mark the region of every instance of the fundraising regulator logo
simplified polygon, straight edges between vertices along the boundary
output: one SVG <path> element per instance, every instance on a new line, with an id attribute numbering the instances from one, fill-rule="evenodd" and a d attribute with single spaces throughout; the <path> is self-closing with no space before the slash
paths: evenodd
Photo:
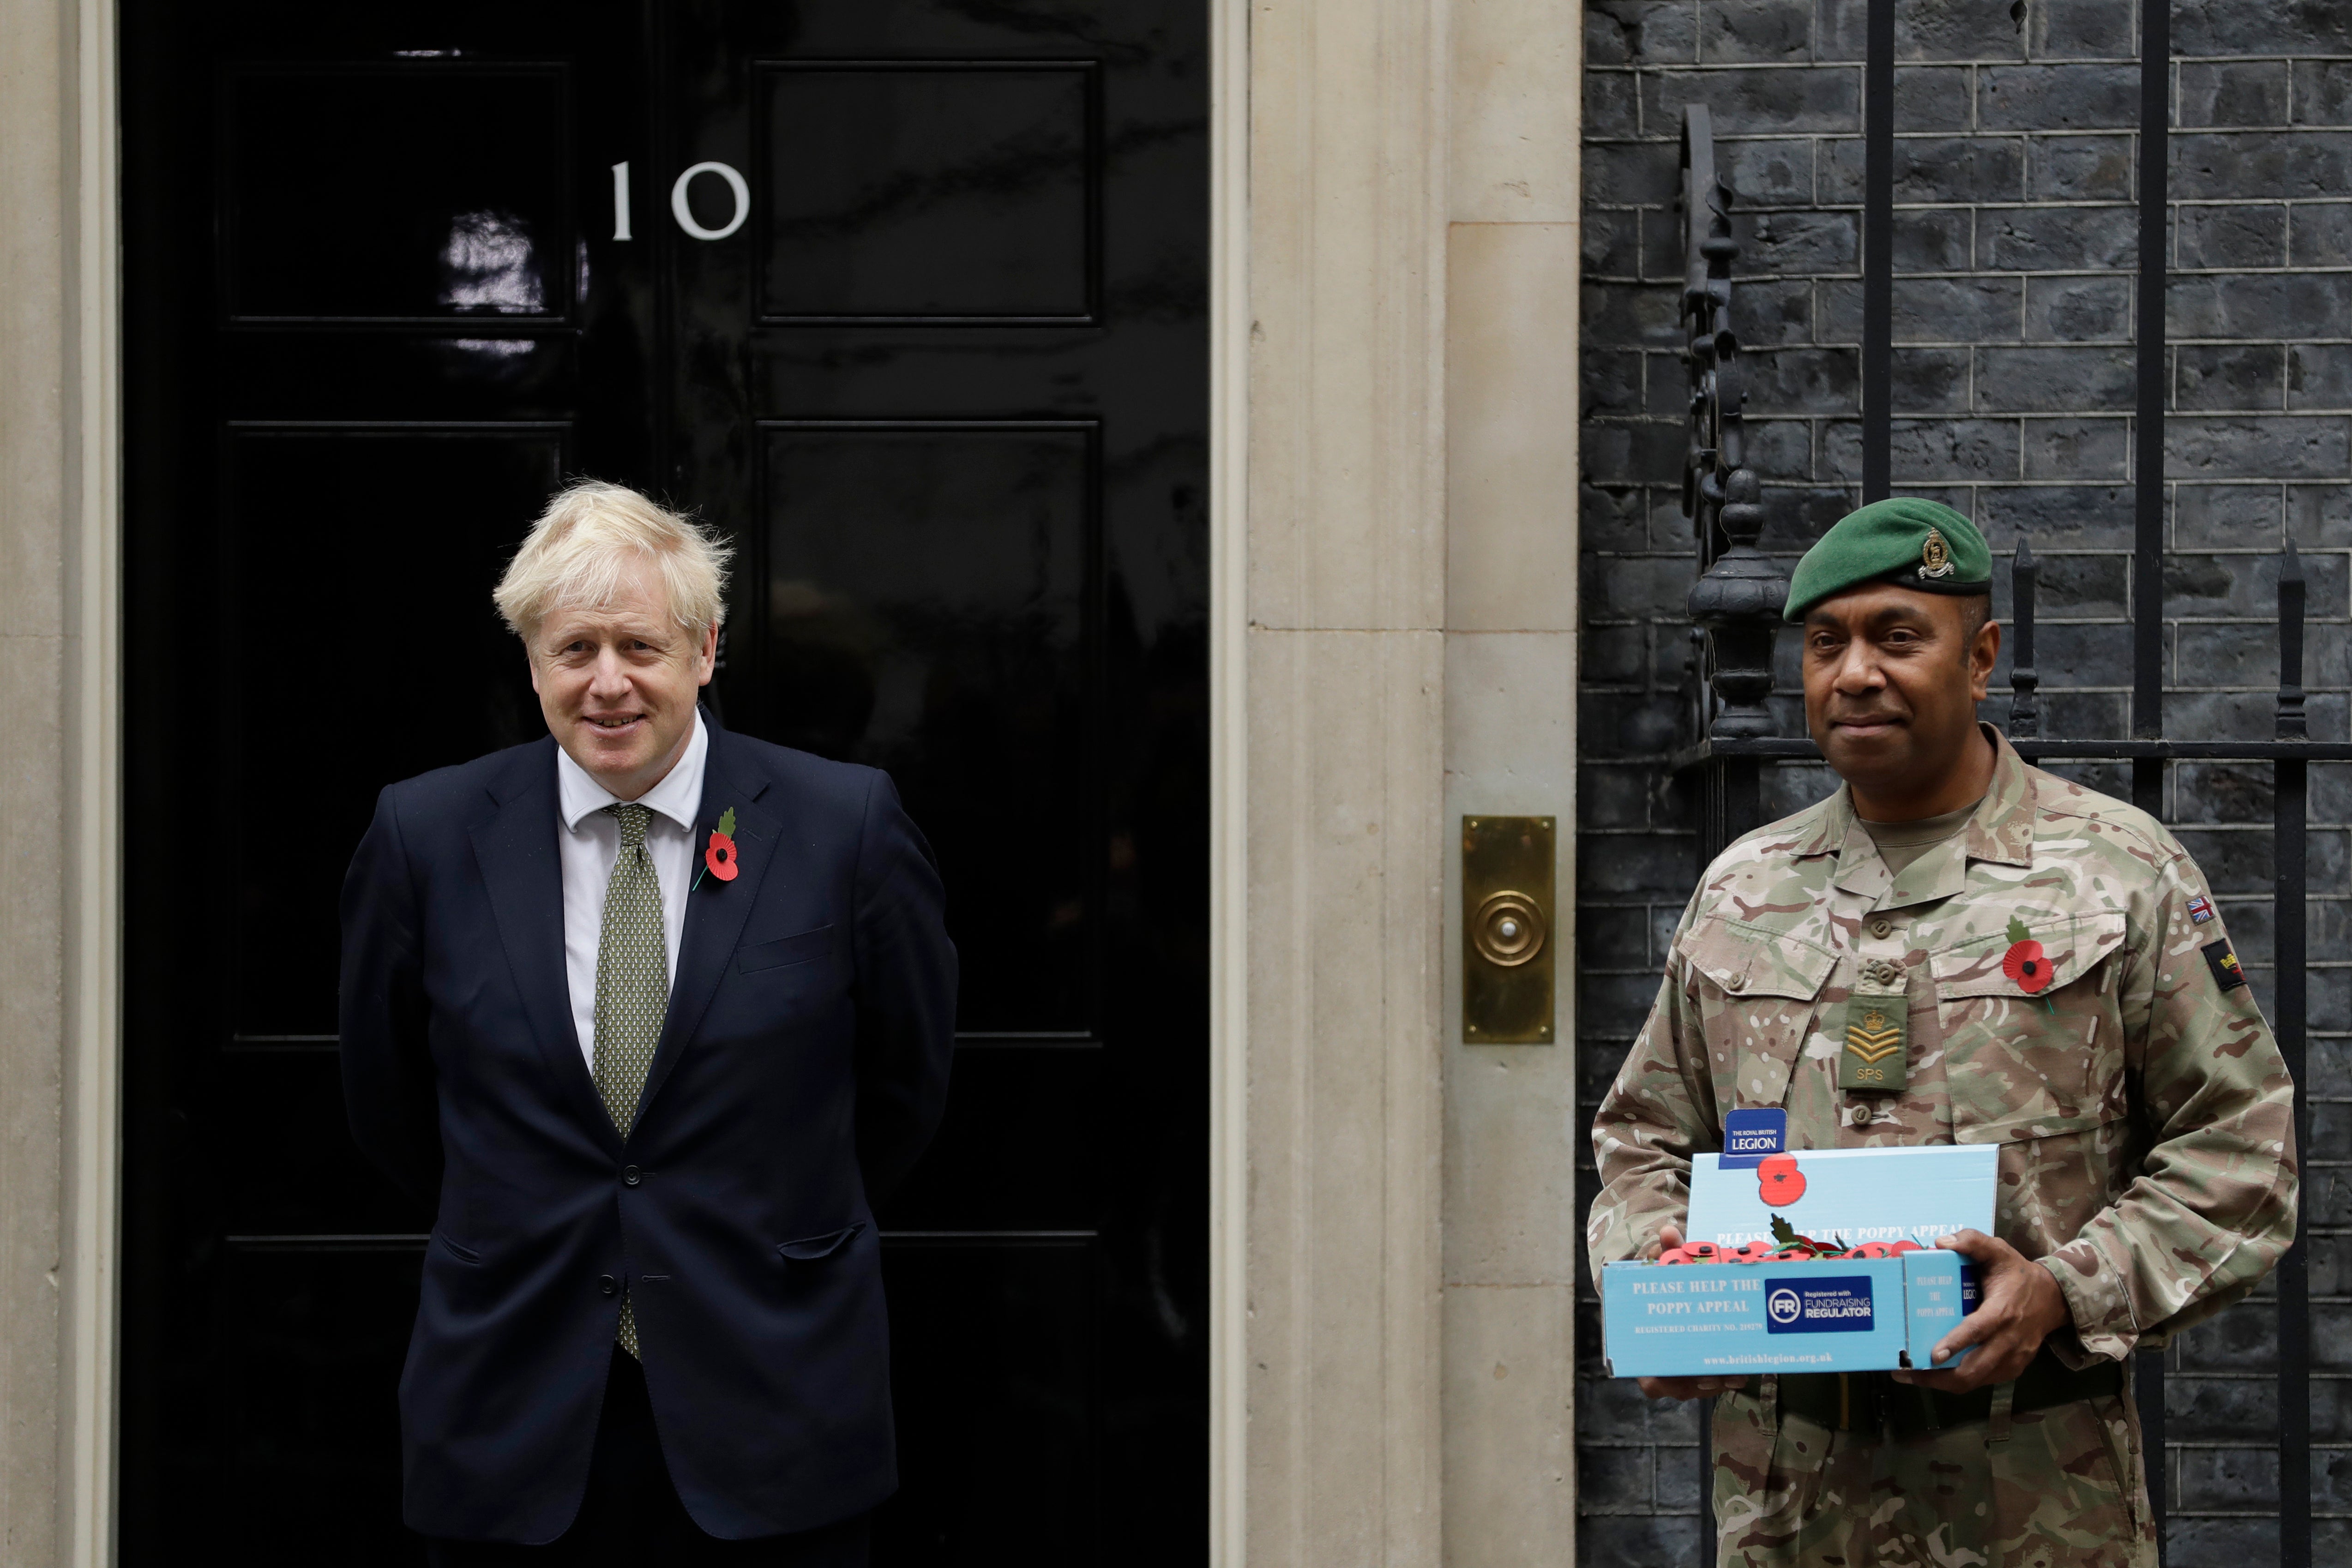
<path id="1" fill-rule="evenodd" d="M 1872 1281 L 1868 1276 L 1838 1276 L 1818 1279 L 1773 1279 L 1766 1281 L 1768 1332 L 1772 1333 L 1871 1332 L 1874 1320 Z"/>

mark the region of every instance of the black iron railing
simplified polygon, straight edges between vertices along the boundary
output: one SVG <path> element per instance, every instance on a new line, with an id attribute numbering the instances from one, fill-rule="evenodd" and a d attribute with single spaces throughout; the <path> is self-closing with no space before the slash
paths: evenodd
<path id="1" fill-rule="evenodd" d="M 2281 668 L 2269 740 L 2177 739 L 2164 727 L 2165 290 L 2169 23 L 2164 5 L 2143 6 L 2135 534 L 2131 594 L 2133 692 L 2129 737 L 2100 739 L 2042 735 L 2033 632 L 2039 570 L 2022 537 L 2011 564 L 2012 667 L 2008 735 L 2030 761 L 2127 761 L 2134 805 L 2162 818 L 2167 764 L 2182 761 L 2269 764 L 2273 770 L 2275 969 L 2273 1023 L 2295 1086 L 2297 1146 L 2307 1151 L 2305 799 L 2312 761 L 2352 761 L 2352 743 L 2309 740 L 2302 681 L 2305 575 L 2289 542 L 2277 585 Z M 1703 106 L 1685 110 L 1681 170 L 1686 264 L 1682 315 L 1691 396 L 1684 507 L 1694 526 L 1700 575 L 1688 598 L 1694 630 L 1687 698 L 1692 739 L 1672 763 L 1698 784 L 1700 867 L 1760 820 L 1764 766 L 1821 759 L 1811 740 L 1779 735 L 1770 706 L 1773 644 L 1787 587 L 1779 565 L 1756 544 L 1766 517 L 1757 476 L 1744 465 L 1739 348 L 1729 327 L 1735 260 L 1730 191 L 1717 175 L 1710 117 Z M 1891 420 L 1894 0 L 1872 0 L 1864 80 L 1863 499 L 1891 492 Z M 2311 1568 L 2310 1288 L 2302 1221 L 2276 1279 L 2280 1563 L 2286 1568 Z M 2162 1541 L 2168 1480 L 2163 1348 L 2147 1346 L 2136 1359 L 2134 1382 L 2145 1429 L 2150 1495 Z M 1711 1494 L 1711 1459 L 1703 1412 L 1699 1457 L 1701 1508 Z M 1714 1561 L 1711 1527 L 1704 1561 Z"/>

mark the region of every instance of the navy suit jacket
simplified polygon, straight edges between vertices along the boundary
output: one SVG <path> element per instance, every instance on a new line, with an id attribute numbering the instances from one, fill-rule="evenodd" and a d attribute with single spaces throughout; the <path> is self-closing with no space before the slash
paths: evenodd
<path id="1" fill-rule="evenodd" d="M 947 1092 L 957 974 L 934 858 L 884 774 L 731 735 L 712 723 L 696 858 L 722 810 L 734 807 L 740 873 L 730 883 L 706 876 L 689 897 L 668 1013 L 631 1135 L 624 1142 L 595 1092 L 572 1017 L 563 943 L 555 741 L 541 740 L 386 788 L 342 891 L 341 1057 L 350 1124 L 362 1149 L 436 1211 L 400 1396 L 407 1522 L 430 1536 L 541 1543 L 564 1532 L 582 1503 L 624 1289 L 635 1298 L 644 1369 L 668 1467 L 688 1512 L 711 1535 L 740 1539 L 809 1529 L 869 1509 L 896 1488 L 886 1316 L 871 1200 L 908 1170 L 935 1130 Z"/>

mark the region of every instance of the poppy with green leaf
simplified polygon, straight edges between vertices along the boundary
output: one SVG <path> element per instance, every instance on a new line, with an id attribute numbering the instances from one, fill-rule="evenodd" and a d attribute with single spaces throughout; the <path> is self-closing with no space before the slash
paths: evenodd
<path id="1" fill-rule="evenodd" d="M 2035 995 L 2048 987 L 2055 973 L 2040 943 L 2032 939 L 2021 920 L 2012 915 L 2006 928 L 2011 943 L 2002 961 L 2002 971 L 2028 995 Z"/>
<path id="2" fill-rule="evenodd" d="M 733 835 L 736 823 L 735 810 L 730 806 L 722 812 L 706 847 L 704 860 L 705 872 L 723 882 L 732 882 L 739 873 L 739 856 Z M 694 885 L 698 888 L 702 877 L 698 873 Z"/>

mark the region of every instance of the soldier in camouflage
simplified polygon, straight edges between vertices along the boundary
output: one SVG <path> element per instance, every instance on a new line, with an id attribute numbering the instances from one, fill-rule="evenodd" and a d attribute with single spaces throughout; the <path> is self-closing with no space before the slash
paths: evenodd
<path id="1" fill-rule="evenodd" d="M 2294 1239 L 2297 1186 L 2291 1082 L 2198 867 L 2167 830 L 2144 812 L 2030 766 L 1975 715 L 1996 662 L 2000 629 L 1989 620 L 1990 551 L 1964 517 L 1930 502 L 1902 498 L 1864 507 L 1826 534 L 1792 578 L 1788 618 L 1801 626 L 1808 728 L 1845 785 L 1828 800 L 1738 840 L 1710 866 L 1676 929 L 1658 1000 L 1597 1115 L 1593 1136 L 1601 1186 L 1587 1227 L 1594 1269 L 1679 1244 L 1693 1155 L 1719 1149 L 1726 1111 L 1785 1107 L 1790 1149 L 1993 1142 L 2000 1145 L 1996 1237 L 1968 1231 L 1942 1242 L 1975 1260 L 1983 1297 L 1934 1354 L 1978 1347 L 1958 1368 L 1884 1374 L 1641 1380 L 1652 1396 L 1718 1396 L 1713 1434 L 1720 1564 L 1857 1568 L 2155 1568 L 2155 1541 L 2127 1356 L 2242 1298 Z"/>

